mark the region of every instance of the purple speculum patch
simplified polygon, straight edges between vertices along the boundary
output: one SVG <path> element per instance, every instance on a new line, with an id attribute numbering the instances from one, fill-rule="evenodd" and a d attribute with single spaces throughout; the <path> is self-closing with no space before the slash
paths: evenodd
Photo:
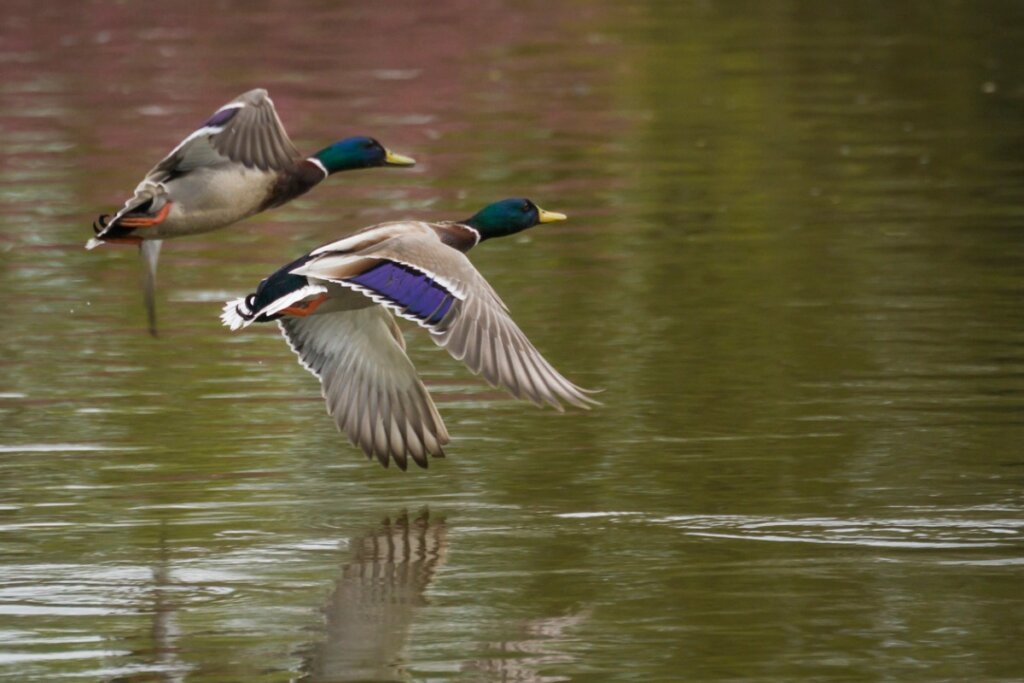
<path id="1" fill-rule="evenodd" d="M 224 125 L 232 119 L 242 107 L 233 107 L 231 108 L 223 109 L 217 112 L 204 122 L 201 127 L 220 127 Z"/>
<path id="2" fill-rule="evenodd" d="M 427 324 L 435 324 L 441 321 L 455 300 L 454 296 L 445 288 L 429 276 L 410 267 L 388 261 L 385 261 L 348 280 L 375 292 L 403 309 L 405 313 Z"/>

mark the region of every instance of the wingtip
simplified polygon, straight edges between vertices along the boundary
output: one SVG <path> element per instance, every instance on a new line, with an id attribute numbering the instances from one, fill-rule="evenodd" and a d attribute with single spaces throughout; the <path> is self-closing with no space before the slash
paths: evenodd
<path id="1" fill-rule="evenodd" d="M 419 468 L 424 469 L 429 469 L 430 459 L 433 458 L 445 458 L 445 453 L 439 444 L 435 450 L 424 450 L 419 453 L 414 452 L 410 453 L 412 459 Z"/>
<path id="2" fill-rule="evenodd" d="M 603 392 L 603 389 L 586 389 L 572 384 L 572 392 L 560 392 L 555 396 L 544 396 L 537 399 L 530 399 L 539 407 L 544 408 L 550 406 L 560 413 L 565 413 L 567 406 L 587 411 L 605 405 L 589 395 Z"/>
<path id="3" fill-rule="evenodd" d="M 257 104 L 264 100 L 269 99 L 269 94 L 266 89 L 257 87 L 249 90 L 241 94 L 227 106 L 240 102 L 250 104 Z"/>
<path id="4" fill-rule="evenodd" d="M 371 462 L 375 461 L 385 469 L 390 469 L 392 462 L 400 470 L 404 472 L 408 471 L 410 462 L 415 463 L 420 469 L 429 469 L 430 458 L 444 458 L 445 454 L 440 445 L 436 445 L 436 450 L 428 450 L 419 454 L 412 450 L 396 451 L 389 447 L 384 450 L 378 450 L 374 444 L 358 444 L 349 436 L 350 442 L 362 449 L 367 459 Z"/>
<path id="5" fill-rule="evenodd" d="M 581 406 L 588 410 L 593 406 L 594 407 L 604 406 L 604 403 L 594 398 L 591 398 L 592 395 L 604 393 L 606 389 L 604 388 L 590 389 L 579 387 L 577 387 L 583 396 L 582 397 L 585 403 L 590 405 Z"/>
<path id="6" fill-rule="evenodd" d="M 596 407 L 600 407 L 605 405 L 600 401 L 590 397 L 594 394 L 602 393 L 605 389 L 587 389 L 580 387 L 575 387 L 579 393 L 571 403 L 576 407 L 588 411 Z"/>

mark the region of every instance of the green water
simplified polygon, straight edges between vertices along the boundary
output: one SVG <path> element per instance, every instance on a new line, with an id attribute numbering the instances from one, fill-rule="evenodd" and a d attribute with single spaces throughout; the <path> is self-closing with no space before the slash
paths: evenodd
<path id="1" fill-rule="evenodd" d="M 347 3 L 33 2 L 10 0 L 0 23 L 0 289 L 4 294 L 0 371 L 0 681 L 1015 681 L 1024 678 L 1024 309 L 1024 10 L 1015 2 L 451 2 Z M 536 346 L 573 382 L 604 389 L 599 410 L 555 415 L 493 391 L 408 325 L 408 347 L 454 437 L 447 459 L 409 473 L 379 468 L 334 431 L 316 387 L 271 326 L 232 334 L 217 321 L 221 301 L 246 293 L 278 265 L 358 227 L 396 218 L 454 219 L 508 195 L 526 195 L 571 221 L 484 245 L 471 254 Z M 209 113 L 247 88 L 268 87 L 296 144 L 306 152 L 349 134 L 368 133 L 421 162 L 413 171 L 378 170 L 336 177 L 297 202 L 219 233 L 166 243 L 160 271 L 161 338 L 147 337 L 133 249 L 83 250 L 94 216 L 117 207 L 145 171 Z"/>

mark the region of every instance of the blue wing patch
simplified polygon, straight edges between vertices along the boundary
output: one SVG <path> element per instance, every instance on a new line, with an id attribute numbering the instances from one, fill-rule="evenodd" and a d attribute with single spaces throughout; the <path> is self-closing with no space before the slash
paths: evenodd
<path id="1" fill-rule="evenodd" d="M 231 107 L 232 108 L 223 109 L 215 113 L 202 124 L 199 128 L 208 127 L 221 127 L 225 125 L 241 110 L 241 106 Z"/>
<path id="2" fill-rule="evenodd" d="M 431 277 L 411 267 L 389 261 L 383 261 L 360 274 L 347 280 L 373 292 L 403 310 L 404 314 L 413 318 L 428 326 L 440 323 L 456 299 L 452 293 Z"/>

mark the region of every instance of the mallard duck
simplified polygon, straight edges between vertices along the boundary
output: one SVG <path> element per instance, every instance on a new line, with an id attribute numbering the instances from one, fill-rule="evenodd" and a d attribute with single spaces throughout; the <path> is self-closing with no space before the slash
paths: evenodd
<path id="1" fill-rule="evenodd" d="M 373 138 L 361 136 L 341 140 L 303 159 L 286 134 L 266 89 L 254 89 L 225 104 L 151 169 L 122 208 L 112 216 L 102 214 L 94 224 L 95 235 L 86 245 L 88 250 L 107 242 L 138 242 L 146 269 L 146 302 L 151 331 L 155 331 L 155 273 L 162 239 L 216 230 L 267 209 L 281 205 L 301 195 L 335 172 L 381 166 L 413 166 L 413 158 L 390 152 Z"/>
<path id="2" fill-rule="evenodd" d="M 385 468 L 392 459 L 404 471 L 409 458 L 426 468 L 427 456 L 442 457 L 450 434 L 405 351 L 405 341 L 391 313 L 413 321 L 428 331 L 434 341 L 492 385 L 505 388 L 516 397 L 563 410 L 563 403 L 585 409 L 596 403 L 585 391 L 562 376 L 542 357 L 512 319 L 498 295 L 464 254 L 483 240 L 519 233 L 538 224 L 564 220 L 564 214 L 545 211 L 528 199 L 515 198 L 493 203 L 464 221 L 434 223 L 407 221 L 378 224 L 313 250 L 265 278 L 253 294 L 227 302 L 220 319 L 233 330 L 275 319 L 301 365 L 320 380 L 328 412 L 342 431 L 371 458 L 376 457 Z"/>

